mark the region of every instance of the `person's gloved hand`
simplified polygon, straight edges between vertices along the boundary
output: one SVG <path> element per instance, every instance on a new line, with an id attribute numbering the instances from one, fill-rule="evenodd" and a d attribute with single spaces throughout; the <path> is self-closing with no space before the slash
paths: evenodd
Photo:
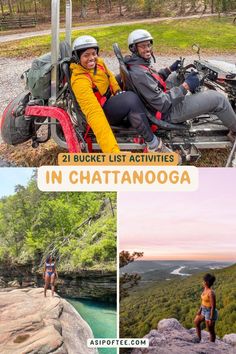
<path id="1" fill-rule="evenodd" d="M 181 64 L 181 60 L 179 59 L 180 60 L 176 60 L 169 68 L 171 71 L 172 72 L 176 71 L 180 66 Z"/>
<path id="2" fill-rule="evenodd" d="M 197 72 L 194 71 L 192 72 L 185 78 L 185 82 L 186 82 L 188 86 L 190 91 L 193 93 L 196 89 L 198 86 L 199 88 L 200 83 L 199 79 L 197 75 Z"/>

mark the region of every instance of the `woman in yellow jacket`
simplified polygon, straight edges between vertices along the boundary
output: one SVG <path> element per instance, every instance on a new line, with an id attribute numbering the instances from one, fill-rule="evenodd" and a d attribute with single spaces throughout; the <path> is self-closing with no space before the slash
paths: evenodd
<path id="1" fill-rule="evenodd" d="M 96 39 L 91 36 L 80 36 L 73 42 L 72 51 L 73 62 L 70 66 L 72 72 L 71 81 L 72 88 L 78 102 L 86 118 L 96 137 L 97 141 L 103 152 L 114 153 L 119 153 L 119 147 L 109 124 L 120 125 L 127 116 L 131 126 L 136 129 L 139 134 L 146 140 L 148 151 L 171 152 L 153 133 L 148 122 L 143 104 L 139 98 L 135 93 L 122 91 L 113 74 L 107 67 L 102 59 L 98 56 L 99 48 Z"/>

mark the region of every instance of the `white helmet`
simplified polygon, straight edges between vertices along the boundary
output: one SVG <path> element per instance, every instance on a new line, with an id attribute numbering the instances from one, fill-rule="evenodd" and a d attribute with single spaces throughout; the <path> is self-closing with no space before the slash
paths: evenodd
<path id="1" fill-rule="evenodd" d="M 135 44 L 145 41 L 149 41 L 148 40 L 152 43 L 151 44 L 153 43 L 153 38 L 150 33 L 146 30 L 140 29 L 138 29 L 131 32 L 128 37 L 128 46 L 132 53 L 133 52 L 135 51 Z"/>
<path id="2" fill-rule="evenodd" d="M 96 39 L 93 37 L 89 35 L 85 35 L 83 36 L 77 37 L 74 41 L 72 47 L 72 51 L 79 51 L 84 49 L 95 48 L 96 48 L 98 52 L 99 48 L 99 47 Z"/>

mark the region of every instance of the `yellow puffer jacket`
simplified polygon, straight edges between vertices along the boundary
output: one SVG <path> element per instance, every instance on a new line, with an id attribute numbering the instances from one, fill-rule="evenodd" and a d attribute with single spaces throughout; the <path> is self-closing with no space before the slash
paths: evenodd
<path id="1" fill-rule="evenodd" d="M 82 67 L 81 65 L 73 63 L 69 66 L 72 72 L 71 81 L 71 86 L 78 102 L 86 118 L 96 137 L 97 141 L 103 152 L 116 153 L 120 152 L 118 145 L 104 112 L 93 91 L 93 83 L 96 85 L 101 95 L 104 95 L 107 91 L 108 87 L 110 86 L 113 94 L 120 88 L 112 72 L 108 70 L 104 62 L 100 57 L 96 60 L 99 65 L 94 76 L 94 69 L 89 70 Z M 88 76 L 84 75 L 88 72 L 93 81 Z M 104 72 L 99 66 L 103 66 L 105 70 Z"/>

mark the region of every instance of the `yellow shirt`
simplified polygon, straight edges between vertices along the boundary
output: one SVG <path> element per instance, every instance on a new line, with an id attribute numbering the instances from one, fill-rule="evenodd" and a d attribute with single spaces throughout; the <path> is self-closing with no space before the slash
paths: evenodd
<path id="1" fill-rule="evenodd" d="M 211 290 L 210 290 L 206 292 L 203 292 L 201 295 L 201 300 L 202 302 L 201 301 L 202 306 L 209 307 L 211 307 L 211 302 L 210 298 Z"/>
<path id="2" fill-rule="evenodd" d="M 72 72 L 71 81 L 71 85 L 79 105 L 95 135 L 98 143 L 100 145 L 102 152 L 119 153 L 120 151 L 116 140 L 109 124 L 102 108 L 93 92 L 93 83 L 96 85 L 101 95 L 105 94 L 109 86 L 110 86 L 113 93 L 120 89 L 114 75 L 106 66 L 104 62 L 101 58 L 97 59 L 98 66 L 95 75 L 94 73 L 94 69 L 86 69 L 79 64 L 72 63 L 70 66 Z M 86 75 L 88 72 L 92 80 Z M 103 66 L 104 70 L 102 70 L 99 66 Z"/>

